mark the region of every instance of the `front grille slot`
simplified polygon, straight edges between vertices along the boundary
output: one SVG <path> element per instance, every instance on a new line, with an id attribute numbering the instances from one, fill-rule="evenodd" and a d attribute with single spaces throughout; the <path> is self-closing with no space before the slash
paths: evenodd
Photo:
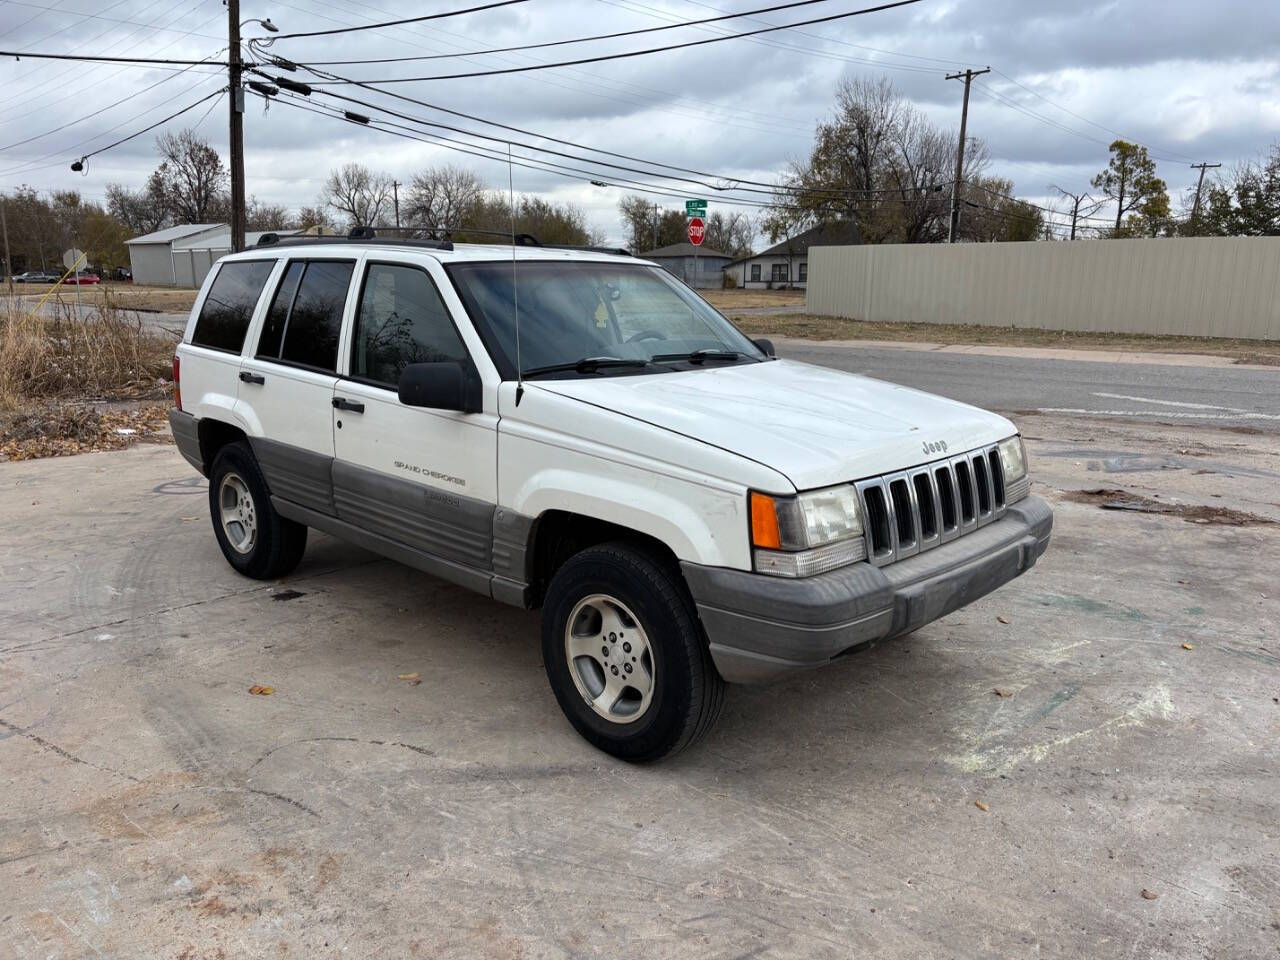
<path id="1" fill-rule="evenodd" d="M 1003 469 L 998 450 L 992 450 L 987 454 L 987 459 L 990 466 L 990 472 L 993 483 L 994 503 L 995 507 L 1000 508 L 1007 504 Z"/>
<path id="2" fill-rule="evenodd" d="M 959 524 L 954 479 L 952 471 L 949 465 L 943 465 L 935 468 L 935 479 L 937 487 L 941 517 L 941 529 L 943 536 L 957 531 Z"/>
<path id="3" fill-rule="evenodd" d="M 955 464 L 955 470 L 957 485 L 959 489 L 960 511 L 962 524 L 966 525 L 971 524 L 976 520 L 975 496 L 968 462 L 961 461 Z"/>
<path id="4" fill-rule="evenodd" d="M 933 539 L 939 535 L 938 525 L 929 471 L 914 474 L 912 479 L 919 518 L 919 536 L 922 543 Z"/>
<path id="5" fill-rule="evenodd" d="M 992 511 L 991 486 L 985 456 L 979 455 L 972 459 L 974 485 L 977 492 L 977 499 L 980 519 L 985 519 L 989 518 Z"/>
<path id="6" fill-rule="evenodd" d="M 910 493 L 907 483 L 904 479 L 895 479 L 890 482 L 890 493 L 895 520 L 897 539 L 899 550 L 904 546 L 909 546 L 915 544 L 915 526 Z"/>
<path id="7" fill-rule="evenodd" d="M 893 557 L 895 551 L 889 511 L 883 486 L 873 485 L 862 490 L 862 499 L 865 515 L 865 531 L 868 542 L 868 556 L 874 561 Z"/>

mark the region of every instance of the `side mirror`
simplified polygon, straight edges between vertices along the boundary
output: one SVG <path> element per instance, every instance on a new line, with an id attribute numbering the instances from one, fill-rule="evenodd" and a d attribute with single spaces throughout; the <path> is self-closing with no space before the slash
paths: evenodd
<path id="1" fill-rule="evenodd" d="M 458 361 L 445 361 L 410 364 L 402 371 L 398 385 L 398 396 L 401 403 L 408 406 L 473 413 L 482 412 L 482 390 L 478 373 L 470 366 Z"/>
<path id="2" fill-rule="evenodd" d="M 776 356 L 774 345 L 771 340 L 764 338 L 757 338 L 752 341 L 754 345 L 768 356 L 772 358 Z"/>

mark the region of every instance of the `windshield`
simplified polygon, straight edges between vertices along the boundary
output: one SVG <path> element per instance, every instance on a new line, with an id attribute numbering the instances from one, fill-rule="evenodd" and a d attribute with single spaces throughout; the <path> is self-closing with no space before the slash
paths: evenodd
<path id="1" fill-rule="evenodd" d="M 603 375 L 683 369 L 708 363 L 758 362 L 768 358 L 743 334 L 705 302 L 657 266 L 580 261 L 518 261 L 497 261 L 452 264 L 447 267 L 480 333 L 505 378 L 514 380 L 516 367 L 514 304 L 518 298 L 520 334 L 520 357 L 524 375 Z"/>

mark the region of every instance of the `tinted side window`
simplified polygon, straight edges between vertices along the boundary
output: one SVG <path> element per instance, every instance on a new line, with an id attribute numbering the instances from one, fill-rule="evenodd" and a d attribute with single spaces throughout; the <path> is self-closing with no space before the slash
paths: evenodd
<path id="1" fill-rule="evenodd" d="M 268 277 L 275 264 L 274 259 L 225 263 L 221 265 L 203 305 L 192 336 L 192 343 L 199 345 L 239 353 L 257 302 Z"/>
<path id="2" fill-rule="evenodd" d="M 311 261 L 306 264 L 285 328 L 280 358 L 293 363 L 328 370 L 336 370 L 337 350 L 343 310 L 354 265 L 350 262 Z"/>
<path id="3" fill-rule="evenodd" d="M 290 263 L 283 276 L 272 302 L 260 333 L 256 356 L 263 358 L 274 359 L 279 357 L 281 343 L 305 264 L 299 260 Z"/>
<path id="4" fill-rule="evenodd" d="M 357 314 L 350 369 L 352 376 L 394 386 L 407 364 L 468 359 L 467 351 L 454 327 L 447 309 L 430 277 L 419 268 L 384 264 L 373 264 L 368 267 Z"/>

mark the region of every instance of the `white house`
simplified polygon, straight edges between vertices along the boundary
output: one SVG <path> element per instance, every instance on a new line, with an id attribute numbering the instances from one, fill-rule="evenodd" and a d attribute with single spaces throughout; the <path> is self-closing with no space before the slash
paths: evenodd
<path id="1" fill-rule="evenodd" d="M 726 273 L 733 277 L 739 288 L 764 289 L 806 289 L 808 277 L 808 249 L 817 246 L 841 246 L 857 244 L 860 240 L 856 226 L 846 221 L 812 228 L 785 240 L 757 254 L 734 261 L 726 266 Z"/>

